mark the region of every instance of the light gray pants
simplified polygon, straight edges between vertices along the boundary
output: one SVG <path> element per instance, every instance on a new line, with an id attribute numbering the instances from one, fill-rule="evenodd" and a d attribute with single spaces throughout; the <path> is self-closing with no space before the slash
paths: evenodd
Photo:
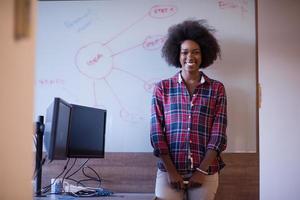
<path id="1" fill-rule="evenodd" d="M 189 200 L 214 200 L 215 195 L 217 191 L 219 181 L 219 177 L 218 173 L 213 174 L 215 175 L 207 175 L 204 182 L 201 187 L 193 188 L 188 189 L 188 192 Z M 168 180 L 168 173 L 162 171 L 158 169 L 156 178 L 155 195 L 161 200 L 182 200 L 184 197 L 184 192 L 181 190 L 177 190 L 171 187 Z"/>

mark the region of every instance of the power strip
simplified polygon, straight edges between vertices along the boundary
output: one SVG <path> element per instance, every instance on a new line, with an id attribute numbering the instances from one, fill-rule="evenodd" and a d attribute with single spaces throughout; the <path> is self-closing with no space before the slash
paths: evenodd
<path id="1" fill-rule="evenodd" d="M 67 184 L 65 185 L 64 186 L 64 191 L 67 192 L 75 193 L 81 190 L 87 190 L 87 188 L 86 187 L 71 185 L 73 184 Z"/>

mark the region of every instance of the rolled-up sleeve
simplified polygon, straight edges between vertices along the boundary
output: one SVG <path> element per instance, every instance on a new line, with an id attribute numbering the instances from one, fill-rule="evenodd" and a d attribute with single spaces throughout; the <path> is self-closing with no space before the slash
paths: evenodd
<path id="1" fill-rule="evenodd" d="M 225 89 L 223 84 L 221 84 L 218 89 L 217 102 L 216 101 L 215 113 L 215 117 L 213 122 L 212 129 L 207 149 L 211 149 L 216 151 L 219 153 L 218 154 L 225 150 L 227 146 L 227 137 L 226 133 L 227 121 L 227 101 Z"/>
<path id="2" fill-rule="evenodd" d="M 163 91 L 161 83 L 159 83 L 155 85 L 155 87 L 153 93 L 151 107 L 151 117 L 150 134 L 151 144 L 154 149 L 154 155 L 159 157 L 162 154 L 168 154 L 169 152 L 168 146 L 165 140 L 164 128 L 165 126 L 164 113 L 163 100 L 162 102 L 163 95 Z"/>

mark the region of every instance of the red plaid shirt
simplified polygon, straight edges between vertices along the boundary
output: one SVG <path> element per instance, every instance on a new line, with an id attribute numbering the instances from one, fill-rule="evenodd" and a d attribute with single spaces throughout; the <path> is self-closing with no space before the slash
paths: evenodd
<path id="1" fill-rule="evenodd" d="M 151 143 L 154 149 L 154 153 L 157 157 L 161 154 L 169 154 L 176 168 L 180 174 L 185 174 L 190 173 L 190 163 L 188 159 L 189 151 L 193 159 L 193 163 L 194 169 L 198 167 L 203 159 L 207 150 L 210 149 L 217 151 L 218 155 L 209 167 L 208 173 L 213 174 L 221 170 L 225 165 L 220 156 L 220 154 L 226 147 L 227 142 L 226 129 L 227 124 L 226 97 L 225 89 L 222 83 L 207 77 L 203 72 L 199 72 L 202 77 L 191 98 L 179 71 L 179 73 L 169 79 L 163 80 L 155 85 L 152 101 L 151 118 Z M 164 171 L 166 171 L 161 160 L 158 160 L 158 168 Z"/>

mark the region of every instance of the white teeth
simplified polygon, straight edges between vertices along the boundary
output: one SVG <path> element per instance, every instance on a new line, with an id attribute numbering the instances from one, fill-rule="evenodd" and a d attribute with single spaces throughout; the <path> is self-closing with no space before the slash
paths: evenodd
<path id="1" fill-rule="evenodd" d="M 190 66 L 194 64 L 195 63 L 185 63 L 189 66 Z"/>

